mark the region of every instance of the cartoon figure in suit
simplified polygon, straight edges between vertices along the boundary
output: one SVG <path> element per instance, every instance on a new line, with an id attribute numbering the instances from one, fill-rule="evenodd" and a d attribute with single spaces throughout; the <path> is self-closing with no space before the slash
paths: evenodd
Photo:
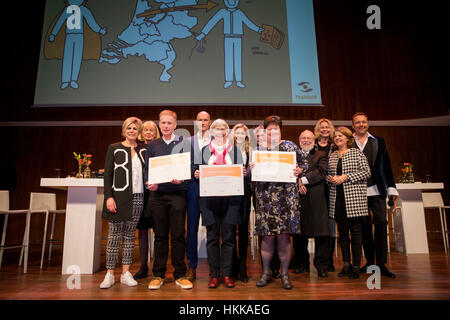
<path id="1" fill-rule="evenodd" d="M 243 88 L 246 86 L 242 81 L 242 47 L 243 27 L 244 23 L 248 28 L 258 33 L 262 33 L 263 29 L 255 24 L 238 8 L 239 0 L 224 0 L 224 4 L 226 8 L 221 9 L 210 19 L 196 38 L 197 40 L 201 41 L 221 19 L 223 20 L 224 36 L 225 69 L 225 79 L 224 88 L 227 88 L 231 86 L 234 79 L 236 82 L 236 86 Z"/>
<path id="2" fill-rule="evenodd" d="M 101 28 L 95 20 L 93 14 L 85 5 L 86 1 L 82 0 L 68 0 L 67 3 L 68 4 L 52 27 L 50 27 L 48 38 L 49 43 L 53 43 L 65 23 L 65 34 L 64 49 L 62 55 L 62 80 L 61 89 L 65 89 L 70 85 L 73 89 L 78 89 L 78 78 L 83 58 L 86 59 L 84 54 L 85 38 L 88 34 L 94 32 L 97 34 L 106 35 L 106 28 Z M 47 58 L 60 58 L 60 54 L 55 53 L 55 48 L 51 49 L 51 45 L 46 43 L 45 53 Z M 100 48 L 100 37 L 93 38 L 97 43 L 96 47 Z M 98 50 L 98 55 L 100 54 L 100 50 Z M 49 54 L 52 50 L 54 52 Z"/>

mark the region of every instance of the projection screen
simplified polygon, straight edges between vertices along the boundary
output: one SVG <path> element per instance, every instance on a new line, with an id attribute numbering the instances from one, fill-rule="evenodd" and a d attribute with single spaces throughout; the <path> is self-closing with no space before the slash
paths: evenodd
<path id="1" fill-rule="evenodd" d="M 34 102 L 34 107 L 69 106 L 236 105 L 266 105 L 307 106 L 321 105 L 321 97 L 312 0 L 89 0 L 47 0 L 46 5 Z"/>

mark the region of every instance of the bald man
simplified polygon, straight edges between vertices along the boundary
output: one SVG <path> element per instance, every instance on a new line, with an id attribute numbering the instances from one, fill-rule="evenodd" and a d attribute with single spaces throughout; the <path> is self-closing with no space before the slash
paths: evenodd
<path id="1" fill-rule="evenodd" d="M 309 130 L 305 130 L 300 135 L 299 139 L 300 153 L 305 167 L 299 179 L 299 184 L 301 211 L 301 234 L 293 237 L 294 254 L 293 263 L 295 273 L 309 272 L 310 267 L 308 247 L 308 242 L 309 238 L 315 238 L 314 266 L 317 268 L 319 277 L 328 277 L 328 266 L 330 262 L 330 252 L 329 247 L 330 239 L 330 235 L 327 198 L 326 193 L 327 190 L 326 179 L 328 168 L 328 161 L 326 152 L 316 150 L 314 133 Z"/>
<path id="2" fill-rule="evenodd" d="M 186 274 L 187 278 L 192 281 L 196 279 L 196 271 L 198 260 L 198 232 L 200 213 L 199 202 L 199 184 L 197 179 L 191 179 L 188 194 L 187 225 L 186 254 L 188 265 L 188 270 Z M 202 111 L 197 114 L 194 129 L 194 134 L 191 138 L 191 157 L 193 165 L 202 163 L 202 155 L 201 151 L 204 146 L 209 145 L 211 140 L 210 135 L 210 129 L 211 121 L 209 113 L 205 111 Z"/>

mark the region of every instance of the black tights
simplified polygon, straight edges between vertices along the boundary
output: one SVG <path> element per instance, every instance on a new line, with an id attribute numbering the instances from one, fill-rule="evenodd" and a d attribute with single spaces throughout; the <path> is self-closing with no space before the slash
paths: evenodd
<path id="1" fill-rule="evenodd" d="M 261 254 L 263 266 L 262 274 L 271 274 L 271 265 L 272 257 L 274 253 L 275 249 L 275 238 L 276 240 L 276 245 L 278 253 L 279 258 L 281 263 L 281 272 L 284 276 L 288 274 L 290 259 L 291 261 L 291 247 L 290 238 L 289 234 L 285 233 L 283 234 L 264 236 L 263 237 L 261 245 Z"/>

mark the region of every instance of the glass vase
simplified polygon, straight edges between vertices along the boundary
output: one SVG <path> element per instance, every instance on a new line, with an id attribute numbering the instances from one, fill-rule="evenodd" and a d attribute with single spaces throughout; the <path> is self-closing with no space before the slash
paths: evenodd
<path id="1" fill-rule="evenodd" d="M 407 175 L 407 182 L 410 183 L 414 183 L 414 176 L 413 172 L 409 172 Z"/>
<path id="2" fill-rule="evenodd" d="M 82 167 L 82 165 L 79 165 L 78 172 L 76 175 L 76 178 L 83 178 Z"/>
<path id="3" fill-rule="evenodd" d="M 90 165 L 87 165 L 84 171 L 84 173 L 83 177 L 86 178 L 91 178 L 91 170 L 89 166 Z"/>

